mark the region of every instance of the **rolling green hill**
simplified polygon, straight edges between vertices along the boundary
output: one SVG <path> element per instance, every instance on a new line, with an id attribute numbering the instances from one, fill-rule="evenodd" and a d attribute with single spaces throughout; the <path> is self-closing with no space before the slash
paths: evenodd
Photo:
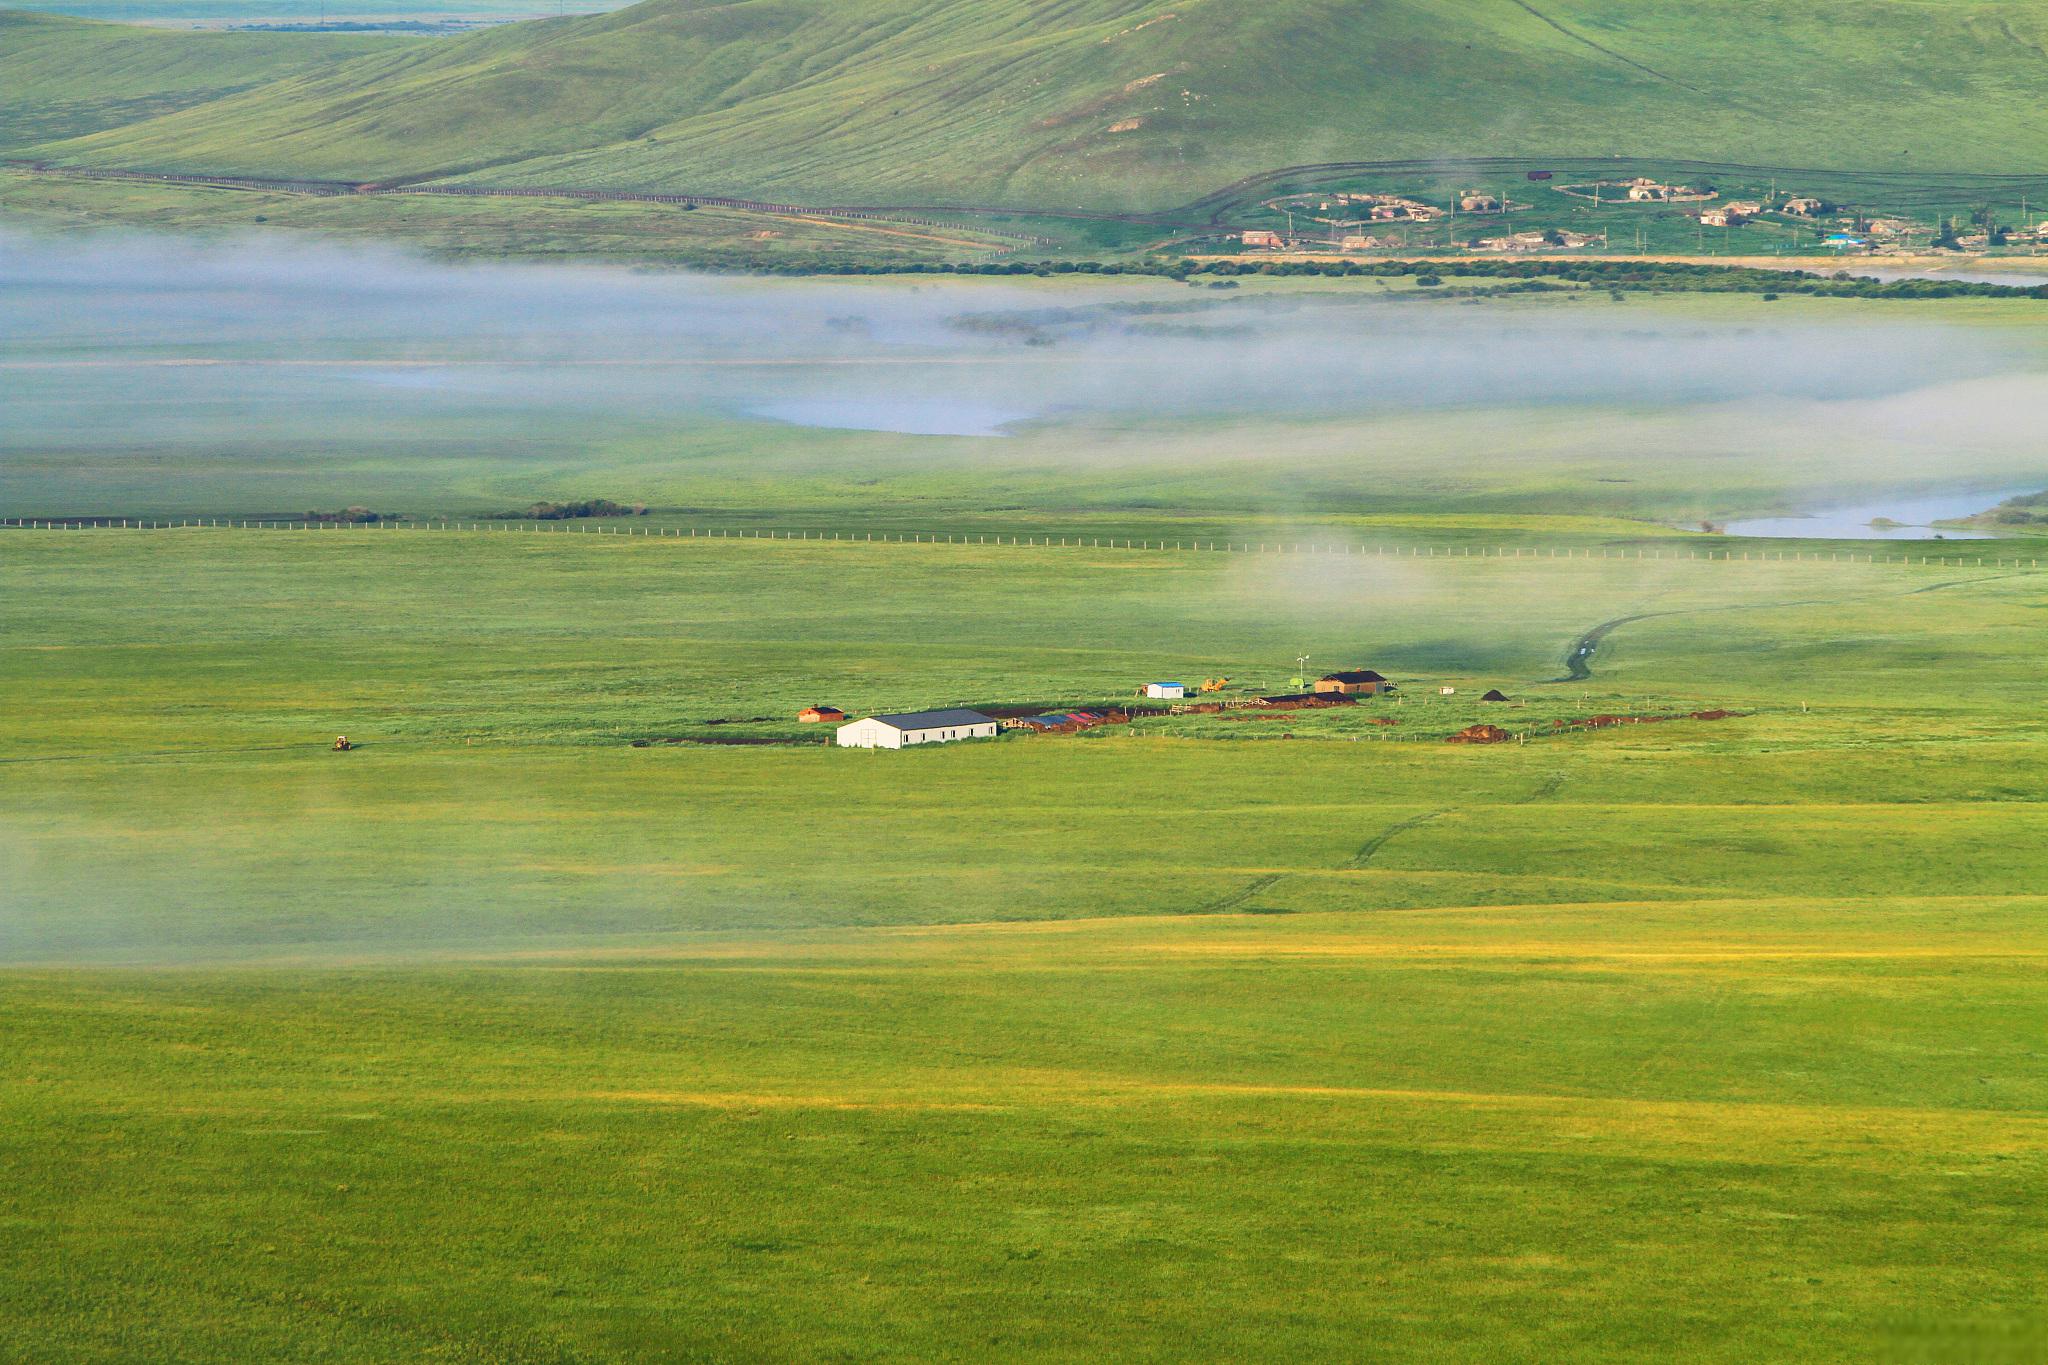
<path id="1" fill-rule="evenodd" d="M 2048 116 L 2034 97 L 2048 73 L 2048 4 L 1931 0 L 1732 0 L 1707 7 L 1679 0 L 1078 0 L 651 0 L 628 9 L 404 46 L 277 78 L 170 113 L 35 149 L 60 162 L 358 179 L 458 178 L 503 185 L 662 188 L 823 201 L 968 201 L 1053 207 L 1152 208 L 1180 202 L 1243 175 L 1303 162 L 1493 154 L 1675 156 L 1779 165 L 1993 172 L 2039 169 L 2048 159 Z M 89 87 L 89 62 L 62 78 Z"/>
<path id="2" fill-rule="evenodd" d="M 387 49 L 406 41 L 385 36 L 182 32 L 107 24 L 29 12 L 0 10 L 0 148 L 56 138 L 69 138 L 130 125 L 308 71 Z"/>

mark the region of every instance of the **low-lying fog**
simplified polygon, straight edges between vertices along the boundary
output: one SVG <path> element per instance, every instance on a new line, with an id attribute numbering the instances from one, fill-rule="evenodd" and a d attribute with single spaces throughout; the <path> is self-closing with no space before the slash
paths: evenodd
<path id="1" fill-rule="evenodd" d="M 57 239 L 0 235 L 0 381 L 14 397 L 0 408 L 0 458 L 33 451 L 43 478 L 19 483 L 0 465 L 0 511 L 49 510 L 51 452 L 163 451 L 223 431 L 327 451 L 358 427 L 404 430 L 472 421 L 539 432 L 562 422 L 588 443 L 694 413 L 785 425 L 992 438 L 1040 424 L 1121 429 L 1272 415 L 1377 419 L 1448 409 L 1583 408 L 1621 413 L 1697 408 L 1702 441 L 1803 449 L 1909 432 L 1925 434 L 1930 462 L 1958 442 L 2000 453 L 2038 431 L 2048 392 L 2035 378 L 2044 352 L 2009 331 L 1897 319 L 1858 329 L 1808 307 L 1685 310 L 1640 297 L 1621 303 L 1405 301 L 1368 283 L 1299 292 L 1140 280 L 1048 286 L 979 280 L 779 281 L 586 267 L 446 264 L 396 252 L 272 239 L 209 245 L 143 236 Z M 1986 488 L 2011 484 L 2012 469 L 1967 472 Z M 1917 485 L 1941 481 L 1933 468 L 1910 471 Z M 1656 454 L 1686 455 L 1682 439 Z"/>

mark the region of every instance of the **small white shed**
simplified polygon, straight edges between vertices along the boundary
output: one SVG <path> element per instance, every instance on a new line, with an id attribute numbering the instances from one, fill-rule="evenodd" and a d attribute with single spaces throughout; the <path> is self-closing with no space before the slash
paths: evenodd
<path id="1" fill-rule="evenodd" d="M 1185 697 L 1187 690 L 1185 684 L 1178 682 L 1153 682 L 1146 685 L 1145 694 L 1148 698 L 1163 699 L 1180 699 Z"/>
<path id="2" fill-rule="evenodd" d="M 975 738 L 995 737 L 998 729 L 996 721 L 976 711 L 965 709 L 942 710 L 866 717 L 839 727 L 835 735 L 837 746 L 895 749 L 917 744 L 938 743 Z"/>

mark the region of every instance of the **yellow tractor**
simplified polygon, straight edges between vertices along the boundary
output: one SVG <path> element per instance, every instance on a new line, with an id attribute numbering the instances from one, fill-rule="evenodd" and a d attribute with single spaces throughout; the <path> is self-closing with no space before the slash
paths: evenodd
<path id="1" fill-rule="evenodd" d="M 1207 678 L 1201 685 L 1200 692 L 1205 693 L 1212 693 L 1222 691 L 1231 683 L 1227 677 Z"/>

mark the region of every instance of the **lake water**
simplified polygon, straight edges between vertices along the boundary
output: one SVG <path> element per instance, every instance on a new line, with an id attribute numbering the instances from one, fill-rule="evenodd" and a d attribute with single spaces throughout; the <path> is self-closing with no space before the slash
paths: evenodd
<path id="1" fill-rule="evenodd" d="M 1967 517 L 1986 510 L 2010 497 L 2037 489 L 2001 490 L 1902 497 L 1817 511 L 1809 514 L 1730 521 L 1724 528 L 1729 535 L 1782 538 L 1924 540 L 1939 536 L 1949 539 L 1989 539 L 1990 532 L 1934 528 L 1933 522 Z M 1880 518 L 1901 524 L 1879 527 L 1870 524 Z"/>
<path id="2" fill-rule="evenodd" d="M 816 397 L 779 400 L 747 407 L 749 414 L 795 425 L 839 429 L 879 431 L 921 435 L 1002 436 L 1006 425 L 1032 417 L 1030 412 L 971 401 L 923 398 L 866 398 Z"/>

